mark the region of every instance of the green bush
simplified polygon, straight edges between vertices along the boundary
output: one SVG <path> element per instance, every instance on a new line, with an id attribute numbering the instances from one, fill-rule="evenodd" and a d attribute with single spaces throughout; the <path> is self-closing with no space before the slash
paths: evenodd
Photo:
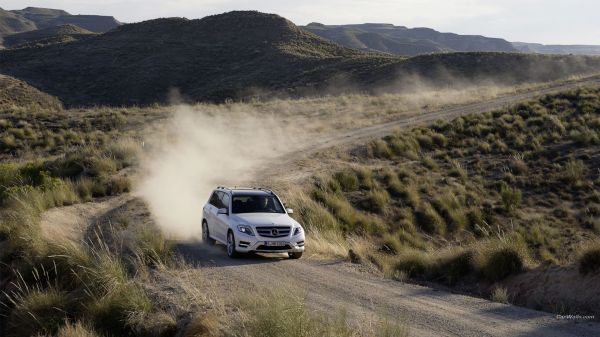
<path id="1" fill-rule="evenodd" d="M 11 299 L 15 307 L 11 312 L 8 320 L 10 335 L 15 336 L 31 336 L 39 334 L 54 334 L 58 329 L 64 323 L 68 316 L 68 301 L 67 294 L 54 288 L 50 288 L 45 290 L 33 290 Z"/>
<path id="2" fill-rule="evenodd" d="M 437 257 L 431 268 L 431 273 L 433 278 L 440 280 L 453 286 L 458 281 L 466 277 L 474 271 L 474 264 L 473 260 L 474 256 L 473 252 L 469 250 L 459 249 L 454 249 L 446 252 Z"/>
<path id="3" fill-rule="evenodd" d="M 379 158 L 390 159 L 392 156 L 392 150 L 390 149 L 385 141 L 379 139 L 372 141 L 369 145 L 369 150 L 373 155 L 374 157 Z"/>
<path id="4" fill-rule="evenodd" d="M 403 186 L 398 192 L 398 194 L 404 203 L 406 205 L 413 208 L 417 208 L 420 203 L 420 198 L 418 190 L 416 184 L 410 183 Z"/>
<path id="5" fill-rule="evenodd" d="M 586 168 L 585 164 L 580 160 L 575 160 L 571 159 L 565 164 L 563 174 L 564 180 L 576 187 L 580 187 L 584 178 L 585 178 Z"/>
<path id="6" fill-rule="evenodd" d="M 522 199 L 522 192 L 517 188 L 512 188 L 508 186 L 505 182 L 501 187 L 500 193 L 502 202 L 504 207 L 507 212 L 510 212 L 519 207 L 521 203 Z"/>
<path id="7" fill-rule="evenodd" d="M 585 248 L 578 258 L 578 267 L 581 274 L 585 275 L 596 272 L 600 270 L 600 245 L 596 244 L 589 247 Z"/>
<path id="8" fill-rule="evenodd" d="M 334 177 L 337 181 L 341 187 L 343 191 L 356 191 L 359 187 L 359 181 L 357 176 L 354 171 L 350 170 L 345 170 L 335 173 Z"/>
<path id="9" fill-rule="evenodd" d="M 149 313 L 152 309 L 152 304 L 145 292 L 141 287 L 133 283 L 127 283 L 118 286 L 112 289 L 104 296 L 97 299 L 89 309 L 91 318 L 94 323 L 96 330 L 119 336 L 134 336 L 137 327 L 130 320 L 133 315 L 138 314 Z"/>
<path id="10" fill-rule="evenodd" d="M 510 275 L 516 274 L 522 272 L 524 268 L 525 255 L 524 250 L 518 243 L 490 243 L 479 252 L 478 262 L 477 267 L 482 276 L 491 281 L 495 282 L 503 279 Z"/>
<path id="11" fill-rule="evenodd" d="M 389 197 L 388 193 L 384 190 L 379 189 L 375 189 L 368 192 L 365 202 L 366 202 L 366 207 L 371 211 L 375 213 L 381 213 L 389 202 Z"/>
<path id="12" fill-rule="evenodd" d="M 402 273 L 408 277 L 412 278 L 423 277 L 425 276 L 430 267 L 430 262 L 426 254 L 421 252 L 412 250 L 408 250 L 400 254 L 397 259 L 394 265 L 394 270 Z"/>
<path id="13" fill-rule="evenodd" d="M 426 202 L 422 202 L 420 206 L 417 209 L 415 213 L 417 224 L 422 230 L 430 234 L 437 234 L 444 235 L 446 230 L 445 225 L 443 220 L 430 203 Z"/>
<path id="14" fill-rule="evenodd" d="M 463 211 L 461 203 L 458 199 L 455 194 L 448 192 L 439 197 L 434 200 L 434 205 L 439 214 L 444 218 L 447 224 L 448 230 L 451 232 L 457 232 L 465 228 L 468 221 L 466 216 Z"/>

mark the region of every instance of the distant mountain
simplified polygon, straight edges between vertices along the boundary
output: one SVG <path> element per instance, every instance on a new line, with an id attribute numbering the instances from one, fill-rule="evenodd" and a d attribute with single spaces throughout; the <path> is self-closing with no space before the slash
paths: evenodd
<path id="1" fill-rule="evenodd" d="M 302 28 L 341 45 L 351 48 L 369 51 L 383 52 L 410 56 L 429 53 L 452 52 L 513 52 L 517 51 L 508 41 L 497 38 L 492 38 L 476 35 L 460 35 L 452 33 L 442 33 L 429 28 L 410 28 L 388 24 L 379 24 L 373 23 L 341 25 L 326 25 L 318 23 L 311 23 Z"/>
<path id="2" fill-rule="evenodd" d="M 555 54 L 563 54 L 586 55 L 600 55 L 600 45 L 548 45 L 533 43 L 513 42 L 512 45 L 518 50 L 525 53 Z"/>
<path id="3" fill-rule="evenodd" d="M 302 95 L 336 93 L 354 91 L 401 90 L 417 80 L 421 83 L 440 86 L 461 85 L 468 82 L 493 79 L 496 83 L 517 83 L 552 80 L 573 74 L 600 71 L 600 58 L 572 56 L 552 56 L 498 53 L 452 53 L 416 56 L 408 59 L 383 53 L 366 53 L 338 45 L 300 28 L 281 16 L 251 11 L 236 11 L 195 20 L 176 18 L 151 20 L 139 23 L 122 25 L 108 32 L 65 44 L 54 44 L 39 48 L 6 49 L 0 52 L 0 72 L 28 82 L 37 88 L 57 97 L 69 106 L 98 105 L 143 105 L 167 101 L 169 90 L 177 88 L 182 96 L 192 101 L 223 101 L 229 98 L 238 99 L 262 93 L 270 97 L 278 95 Z M 554 69 L 544 73 L 538 69 Z"/>
<path id="4" fill-rule="evenodd" d="M 4 39 L 4 46 L 8 48 L 14 47 L 35 46 L 46 45 L 54 43 L 59 43 L 70 42 L 93 35 L 95 35 L 95 33 L 80 27 L 73 25 L 62 25 L 60 26 L 53 26 L 48 28 L 18 33 L 7 36 Z"/>
<path id="5" fill-rule="evenodd" d="M 85 15 L 72 15 L 62 10 L 50 9 L 44 8 L 28 7 L 22 10 L 18 10 L 10 11 L 35 23 L 37 28 L 40 29 L 69 24 L 75 25 L 96 33 L 103 33 L 119 26 L 121 23 L 111 16 Z"/>
<path id="6" fill-rule="evenodd" d="M 10 11 L 7 11 L 0 8 L 0 37 L 18 32 L 33 30 L 37 28 L 35 22 L 32 21 Z"/>
<path id="7" fill-rule="evenodd" d="M 42 30 L 56 26 L 71 25 L 75 25 L 89 31 L 97 33 L 102 33 L 115 28 L 122 24 L 113 17 L 109 16 L 85 15 L 72 15 L 62 10 L 42 8 L 28 7 L 21 10 L 12 10 L 8 11 L 0 8 L 0 47 L 2 47 L 2 39 L 8 35 L 37 30 Z"/>

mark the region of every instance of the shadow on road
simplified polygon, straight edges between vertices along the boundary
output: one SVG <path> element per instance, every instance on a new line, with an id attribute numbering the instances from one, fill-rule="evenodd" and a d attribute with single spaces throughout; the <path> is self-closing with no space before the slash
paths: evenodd
<path id="1" fill-rule="evenodd" d="M 234 259 L 227 256 L 226 247 L 221 244 L 210 245 L 198 242 L 188 241 L 183 242 L 175 242 L 175 249 L 183 259 L 187 263 L 194 266 L 204 266 L 221 267 L 270 263 L 274 263 L 288 259 L 287 254 L 243 254 L 239 257 Z"/>

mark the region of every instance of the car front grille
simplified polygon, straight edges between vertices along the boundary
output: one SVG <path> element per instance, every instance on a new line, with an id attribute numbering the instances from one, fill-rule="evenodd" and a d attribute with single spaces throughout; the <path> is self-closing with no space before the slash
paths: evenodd
<path id="1" fill-rule="evenodd" d="M 257 234 L 263 237 L 276 238 L 277 238 L 289 236 L 291 231 L 291 227 L 285 226 L 257 226 L 256 228 Z"/>

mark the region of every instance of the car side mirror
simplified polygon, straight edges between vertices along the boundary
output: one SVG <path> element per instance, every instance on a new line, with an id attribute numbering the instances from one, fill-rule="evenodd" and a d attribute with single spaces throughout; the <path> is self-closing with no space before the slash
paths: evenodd
<path id="1" fill-rule="evenodd" d="M 223 214 L 228 215 L 228 211 L 227 208 L 220 208 L 219 210 L 218 208 L 217 214 Z"/>
<path id="2" fill-rule="evenodd" d="M 286 211 L 288 214 L 293 214 L 294 213 L 292 208 L 287 208 Z"/>

